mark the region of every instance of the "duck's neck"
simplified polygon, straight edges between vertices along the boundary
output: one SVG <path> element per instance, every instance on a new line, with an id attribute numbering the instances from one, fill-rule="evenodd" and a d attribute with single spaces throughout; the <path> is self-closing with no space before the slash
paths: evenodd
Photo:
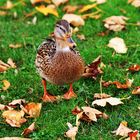
<path id="1" fill-rule="evenodd" d="M 57 39 L 56 42 L 56 51 L 63 52 L 69 52 L 70 50 L 69 46 L 68 46 L 66 41 Z"/>

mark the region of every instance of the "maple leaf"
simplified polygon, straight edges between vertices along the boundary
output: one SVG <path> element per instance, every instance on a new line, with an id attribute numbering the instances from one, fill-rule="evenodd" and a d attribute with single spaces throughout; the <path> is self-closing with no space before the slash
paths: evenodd
<path id="1" fill-rule="evenodd" d="M 126 53 L 128 48 L 127 48 L 123 39 L 118 37 L 114 37 L 116 38 L 113 38 L 110 40 L 108 45 L 107 46 L 114 49 L 116 53 L 122 53 L 122 54 Z"/>
<path id="2" fill-rule="evenodd" d="M 84 107 L 82 107 L 82 112 L 79 112 L 77 115 L 77 122 L 79 120 L 83 120 L 87 122 L 93 122 L 91 121 L 97 122 L 97 118 L 102 117 L 105 119 L 109 118 L 108 117 L 108 115 L 104 114 L 106 113 L 103 113 L 96 109 L 86 106 Z"/>
<path id="3" fill-rule="evenodd" d="M 72 110 L 72 114 L 77 115 L 77 114 L 82 112 L 82 110 L 77 106 Z"/>
<path id="4" fill-rule="evenodd" d="M 124 16 L 112 16 L 107 18 L 102 22 L 106 23 L 103 25 L 108 29 L 116 32 L 120 31 L 125 28 L 126 24 L 126 20 L 128 20 L 128 18 Z"/>
<path id="5" fill-rule="evenodd" d="M 0 110 L 13 110 L 13 108 L 11 108 L 11 107 L 6 105 L 0 104 Z"/>
<path id="6" fill-rule="evenodd" d="M 58 17 L 58 13 L 56 9 L 55 5 L 51 5 L 53 4 L 49 5 L 46 7 L 44 5 L 38 6 L 40 7 L 35 7 L 35 9 L 41 13 L 43 13 L 46 17 L 48 14 L 52 14 L 57 17 Z"/>
<path id="7" fill-rule="evenodd" d="M 127 137 L 130 132 L 133 132 L 133 130 L 127 127 L 127 122 L 123 122 L 125 121 L 121 122 L 118 128 L 116 129 L 118 130 L 115 130 L 111 133 L 115 133 L 117 135 Z"/>
<path id="8" fill-rule="evenodd" d="M 140 7 L 140 0 L 128 0 L 128 3 L 132 3 L 130 4 L 133 5 L 135 7 Z"/>
<path id="9" fill-rule="evenodd" d="M 28 128 L 24 129 L 24 130 L 21 135 L 24 135 L 26 137 L 35 130 L 35 122 L 33 122 Z"/>
<path id="10" fill-rule="evenodd" d="M 104 81 L 102 82 L 103 86 L 108 87 L 110 85 L 117 85 L 115 86 L 119 89 L 127 89 L 131 87 L 134 80 L 135 79 L 127 79 L 125 84 L 123 84 L 118 81 L 113 81 L 115 82 L 110 81 L 106 82 Z"/>
<path id="11" fill-rule="evenodd" d="M 136 87 L 135 88 L 132 92 L 132 94 L 139 94 L 140 96 L 140 86 Z"/>
<path id="12" fill-rule="evenodd" d="M 20 110 L 22 111 L 10 110 L 6 110 L 8 111 L 4 111 L 2 114 L 2 117 L 6 119 L 4 120 L 10 125 L 13 127 L 21 127 L 21 124 L 26 122 L 27 121 L 24 117 L 24 113 L 25 115 L 24 111 Z"/>
<path id="13" fill-rule="evenodd" d="M 10 106 L 21 105 L 25 104 L 26 101 L 23 99 L 18 99 L 14 100 L 8 104 Z"/>
<path id="14" fill-rule="evenodd" d="M 26 107 L 22 106 L 22 110 L 30 116 L 27 117 L 32 118 L 34 118 L 39 117 L 42 105 L 41 103 L 37 103 L 31 102 L 32 103 L 28 103 L 27 105 L 24 106 Z"/>
<path id="15" fill-rule="evenodd" d="M 81 40 L 85 40 L 85 36 L 82 34 L 77 34 L 77 37 Z"/>
<path id="16" fill-rule="evenodd" d="M 65 131 L 65 136 L 71 139 L 71 140 L 75 140 L 76 135 L 78 131 L 78 126 L 72 126 L 72 124 L 68 122 L 67 124 L 69 128 L 69 129 L 66 133 Z"/>
<path id="17" fill-rule="evenodd" d="M 80 15 L 72 14 L 66 14 L 61 18 L 65 20 L 66 20 L 71 24 L 74 26 L 83 26 L 85 23 L 81 16 Z"/>
<path id="18" fill-rule="evenodd" d="M 78 6 L 68 5 L 66 5 L 63 9 L 64 12 L 69 13 L 74 13 L 78 8 Z"/>
<path id="19" fill-rule="evenodd" d="M 107 102 L 108 103 L 113 106 L 121 104 L 123 104 L 123 102 L 118 98 L 112 97 L 108 97 L 110 98 L 100 99 L 94 100 L 92 103 L 93 107 L 95 105 L 102 106 L 102 107 L 106 106 Z"/>
<path id="20" fill-rule="evenodd" d="M 130 140 L 137 140 L 137 138 L 136 138 L 139 132 L 140 131 L 136 130 L 133 132 L 128 133 L 128 134 L 130 138 Z"/>
<path id="21" fill-rule="evenodd" d="M 93 62 L 85 67 L 85 70 L 83 76 L 84 77 L 90 78 L 91 76 L 91 78 L 96 79 L 96 78 L 99 74 L 103 73 L 99 66 L 99 65 L 101 62 L 101 56 L 98 56 Z"/>
<path id="22" fill-rule="evenodd" d="M 129 71 L 134 72 L 140 71 L 140 65 L 136 64 L 133 65 L 128 68 Z"/>

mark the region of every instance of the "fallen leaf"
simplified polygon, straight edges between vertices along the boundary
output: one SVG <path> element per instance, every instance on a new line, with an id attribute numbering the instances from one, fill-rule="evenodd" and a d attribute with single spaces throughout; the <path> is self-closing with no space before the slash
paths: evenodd
<path id="1" fill-rule="evenodd" d="M 127 137 L 130 132 L 132 132 L 134 131 L 126 126 L 128 125 L 123 122 L 121 122 L 118 128 L 116 129 L 118 130 L 115 130 L 111 133 L 115 133 L 115 134 L 120 136 Z"/>
<path id="2" fill-rule="evenodd" d="M 22 44 L 10 44 L 9 47 L 12 48 L 21 48 L 22 46 Z"/>
<path id="3" fill-rule="evenodd" d="M 82 110 L 77 106 L 72 110 L 72 114 L 77 115 L 77 114 L 82 112 Z"/>
<path id="4" fill-rule="evenodd" d="M 99 93 L 95 93 L 94 96 L 95 99 L 102 99 L 111 97 L 112 96 L 104 93 L 100 94 Z"/>
<path id="5" fill-rule="evenodd" d="M 68 5 L 66 5 L 63 9 L 64 12 L 69 13 L 74 13 L 78 8 L 78 6 Z"/>
<path id="6" fill-rule="evenodd" d="M 135 7 L 140 7 L 140 0 L 128 0 L 128 3 L 132 3 L 130 4 L 133 5 Z"/>
<path id="7" fill-rule="evenodd" d="M 12 110 L 14 109 L 6 105 L 0 104 L 0 110 Z"/>
<path id="8" fill-rule="evenodd" d="M 108 35 L 109 34 L 109 30 L 105 30 L 107 31 L 100 32 L 96 35 L 101 36 L 103 36 L 101 37 Z"/>
<path id="9" fill-rule="evenodd" d="M 2 117 L 6 119 L 4 120 L 10 125 L 13 127 L 21 127 L 21 124 L 26 122 L 27 121 L 24 117 L 24 113 L 25 115 L 24 111 L 20 110 L 22 111 L 10 110 L 6 110 L 8 111 L 4 111 L 2 114 Z"/>
<path id="10" fill-rule="evenodd" d="M 128 20 L 128 18 L 124 16 L 112 16 L 107 18 L 102 22 L 106 23 L 104 25 L 107 29 L 115 31 L 115 32 L 120 31 L 125 28 L 126 24 L 126 20 Z"/>
<path id="11" fill-rule="evenodd" d="M 61 4 L 67 3 L 69 0 L 52 0 L 53 3 L 57 6 L 59 6 Z"/>
<path id="12" fill-rule="evenodd" d="M 102 4 L 106 2 L 106 0 L 88 0 L 91 2 L 96 2 L 98 4 Z"/>
<path id="13" fill-rule="evenodd" d="M 132 94 L 139 94 L 140 96 L 140 86 L 136 87 L 132 92 Z"/>
<path id="14" fill-rule="evenodd" d="M 103 73 L 99 66 L 99 65 L 101 62 L 101 56 L 98 56 L 93 62 L 85 67 L 85 70 L 83 76 L 84 77 L 96 79 L 96 78 L 99 74 Z"/>
<path id="15" fill-rule="evenodd" d="M 128 68 L 129 71 L 134 72 L 140 71 L 140 65 L 136 64 L 131 66 Z"/>
<path id="16" fill-rule="evenodd" d="M 37 103 L 32 102 L 30 103 L 26 104 L 28 105 L 24 105 L 26 106 L 22 108 L 25 112 L 26 113 L 30 116 L 27 117 L 32 118 L 34 118 L 39 117 L 42 105 L 41 103 Z"/>
<path id="17" fill-rule="evenodd" d="M 96 7 L 98 5 L 94 3 L 95 4 L 91 4 L 83 6 L 79 11 L 80 14 L 89 10 Z"/>
<path id="18" fill-rule="evenodd" d="M 18 100 L 14 100 L 8 104 L 10 106 L 21 105 L 25 104 L 26 101 L 23 99 L 16 99 Z"/>
<path id="19" fill-rule="evenodd" d="M 21 135 L 25 135 L 23 136 L 26 137 L 35 130 L 35 122 L 33 122 L 30 126 L 23 131 Z"/>
<path id="20" fill-rule="evenodd" d="M 14 137 L 2 137 L 4 138 L 0 138 L 0 140 L 30 140 L 32 139 L 26 138 Z"/>
<path id="21" fill-rule="evenodd" d="M 9 81 L 5 80 L 2 80 L 2 81 L 4 85 L 2 88 L 4 91 L 8 89 L 10 86 L 11 85 Z"/>
<path id="22" fill-rule="evenodd" d="M 85 36 L 82 34 L 77 34 L 77 37 L 81 40 L 85 40 Z"/>
<path id="23" fill-rule="evenodd" d="M 51 0 L 30 0 L 31 4 L 34 5 L 38 3 L 44 2 L 49 3 L 51 3 Z"/>
<path id="24" fill-rule="evenodd" d="M 67 124 L 69 128 L 69 129 L 66 133 L 65 131 L 65 136 L 71 139 L 71 140 L 75 140 L 76 135 L 78 131 L 78 126 L 72 126 L 72 124 L 68 122 Z"/>
<path id="25" fill-rule="evenodd" d="M 49 14 L 51 14 L 57 17 L 58 17 L 58 13 L 56 9 L 55 5 L 51 5 L 53 4 L 49 5 L 46 7 L 44 5 L 38 6 L 40 7 L 35 7 L 35 9 L 41 13 L 42 13 L 46 16 Z"/>
<path id="26" fill-rule="evenodd" d="M 13 3 L 9 0 L 7 0 L 6 3 L 6 5 L 5 6 L 1 6 L 0 8 L 3 9 L 12 9 L 14 7 Z"/>
<path id="27" fill-rule="evenodd" d="M 118 37 L 114 37 L 116 38 L 113 38 L 110 40 L 108 45 L 107 46 L 114 49 L 116 53 L 122 53 L 123 54 L 127 52 L 128 48 L 127 48 L 123 39 Z"/>
<path id="28" fill-rule="evenodd" d="M 6 11 L 0 11 L 0 16 L 4 16 L 8 14 Z"/>
<path id="29" fill-rule="evenodd" d="M 137 136 L 139 132 L 140 131 L 136 130 L 135 131 L 128 133 L 128 134 L 130 138 L 130 140 L 137 140 Z M 138 139 L 139 139 L 139 138 L 138 137 Z"/>
<path id="30" fill-rule="evenodd" d="M 102 16 L 101 15 L 100 13 L 99 15 L 100 11 L 96 11 L 96 12 L 89 13 L 87 14 L 83 14 L 82 17 L 84 20 L 88 18 L 98 19 Z"/>
<path id="31" fill-rule="evenodd" d="M 65 20 L 66 20 L 71 24 L 74 26 L 83 26 L 85 23 L 81 16 L 80 15 L 72 14 L 66 14 L 61 18 Z"/>
<path id="32" fill-rule="evenodd" d="M 110 97 L 109 98 L 101 99 L 97 99 L 92 102 L 93 107 L 95 105 L 96 105 L 100 106 L 105 107 L 107 103 L 108 103 L 113 106 L 121 104 L 123 104 L 123 102 L 119 99 L 121 98 Z"/>
<path id="33" fill-rule="evenodd" d="M 4 72 L 5 71 L 9 68 L 10 68 L 10 66 L 2 61 L 0 59 L 0 72 Z"/>
<path id="34" fill-rule="evenodd" d="M 104 87 L 108 87 L 110 85 L 117 85 L 115 86 L 119 89 L 127 89 L 131 87 L 134 80 L 135 79 L 127 79 L 125 84 L 123 84 L 118 81 L 113 81 L 115 82 L 109 81 L 107 82 L 103 81 L 102 83 Z"/>
<path id="35" fill-rule="evenodd" d="M 9 64 L 10 68 L 16 68 L 17 67 L 11 58 L 8 58 L 7 64 Z"/>

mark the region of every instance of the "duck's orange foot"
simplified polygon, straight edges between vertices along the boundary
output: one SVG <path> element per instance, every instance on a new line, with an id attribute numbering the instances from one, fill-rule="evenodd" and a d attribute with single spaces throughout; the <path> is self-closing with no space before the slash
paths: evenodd
<path id="1" fill-rule="evenodd" d="M 57 101 L 57 100 L 56 96 L 53 96 L 48 94 L 44 94 L 42 99 L 44 103 L 45 102 L 53 102 Z"/>
<path id="2" fill-rule="evenodd" d="M 68 100 L 72 98 L 76 98 L 77 96 L 73 91 L 69 91 L 63 95 L 63 98 L 67 100 Z"/>

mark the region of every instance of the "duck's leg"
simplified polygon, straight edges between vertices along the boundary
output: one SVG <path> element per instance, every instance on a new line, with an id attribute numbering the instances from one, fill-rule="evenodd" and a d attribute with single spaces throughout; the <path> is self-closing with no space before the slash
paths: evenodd
<path id="1" fill-rule="evenodd" d="M 45 102 L 52 102 L 56 101 L 56 96 L 53 96 L 48 93 L 46 89 L 46 80 L 44 79 L 42 79 L 42 83 L 44 88 L 44 94 L 42 100 Z"/>
<path id="2" fill-rule="evenodd" d="M 70 84 L 70 88 L 69 88 L 68 92 L 66 92 L 63 96 L 64 99 L 68 100 L 72 98 L 76 97 L 78 96 L 74 93 L 73 89 L 72 84 Z"/>

